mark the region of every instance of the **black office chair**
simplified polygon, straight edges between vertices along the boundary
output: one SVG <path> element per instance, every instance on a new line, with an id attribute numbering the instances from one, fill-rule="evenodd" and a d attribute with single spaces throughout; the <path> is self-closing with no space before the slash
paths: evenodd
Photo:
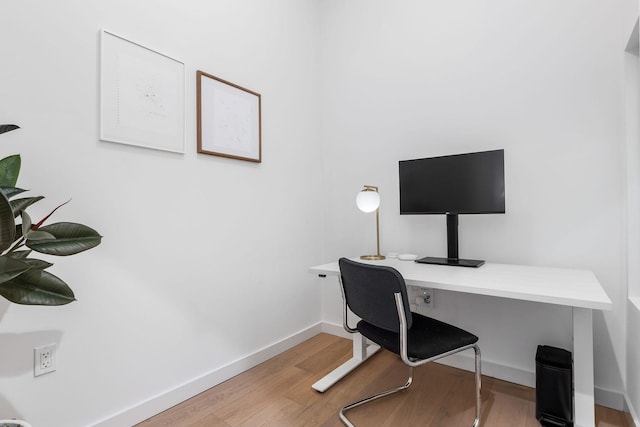
<path id="1" fill-rule="evenodd" d="M 343 407 L 340 411 L 340 418 L 345 425 L 354 427 L 344 413 L 350 409 L 406 389 L 413 383 L 413 367 L 468 349 L 473 349 L 475 353 L 476 412 L 473 427 L 480 426 L 480 407 L 481 367 L 480 350 L 477 344 L 478 337 L 457 327 L 410 311 L 405 281 L 400 273 L 392 267 L 365 264 L 343 258 L 339 260 L 340 272 L 340 281 L 344 303 L 343 314 L 343 326 L 350 333 L 359 332 L 366 338 L 383 348 L 400 355 L 402 361 L 410 367 L 409 377 L 405 385 L 373 395 Z M 355 314 L 361 318 L 355 329 L 348 326 L 347 317 L 347 307 Z"/>

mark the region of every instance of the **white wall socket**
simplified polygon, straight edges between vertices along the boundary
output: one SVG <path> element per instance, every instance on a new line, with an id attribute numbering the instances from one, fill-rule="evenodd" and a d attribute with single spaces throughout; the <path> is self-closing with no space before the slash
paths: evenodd
<path id="1" fill-rule="evenodd" d="M 432 288 L 417 288 L 417 293 L 418 295 L 416 299 L 416 304 L 419 306 L 430 309 L 433 308 L 434 301 L 433 290 Z"/>
<path id="2" fill-rule="evenodd" d="M 55 371 L 56 369 L 56 343 L 40 347 L 36 347 L 34 350 L 34 376 L 38 376 Z"/>

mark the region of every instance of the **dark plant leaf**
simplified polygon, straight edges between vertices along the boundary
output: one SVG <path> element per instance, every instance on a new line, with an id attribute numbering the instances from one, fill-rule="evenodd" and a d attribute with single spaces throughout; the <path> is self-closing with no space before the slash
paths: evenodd
<path id="1" fill-rule="evenodd" d="M 26 259 L 28 256 L 32 251 L 30 250 L 22 250 L 18 251 L 14 251 L 6 255 L 9 257 L 15 259 Z"/>
<path id="2" fill-rule="evenodd" d="M 1 125 L 0 126 L 0 134 L 8 132 L 14 130 L 19 129 L 20 127 L 16 125 L 12 124 L 3 124 Z"/>
<path id="3" fill-rule="evenodd" d="M 35 231 L 29 231 L 26 234 L 27 239 L 31 241 L 44 240 L 50 240 L 55 239 L 55 236 L 45 231 L 39 230 Z"/>
<path id="4" fill-rule="evenodd" d="M 43 260 L 32 258 L 28 258 L 30 259 L 24 259 L 24 262 L 30 266 L 33 269 L 43 270 L 53 266 L 53 264 L 49 262 Z M 31 251 L 27 251 L 25 252 L 29 252 Z"/>
<path id="5" fill-rule="evenodd" d="M 28 190 L 14 187 L 0 187 L 1 190 L 5 195 L 8 199 L 10 199 L 15 196 L 24 192 Z"/>
<path id="6" fill-rule="evenodd" d="M 56 276 L 48 272 L 36 269 L 26 272 L 10 281 L 4 283 L 0 283 L 0 295 L 17 304 L 28 305 L 43 305 L 48 306 L 63 305 L 75 301 L 74 293 L 66 283 Z"/>
<path id="7" fill-rule="evenodd" d="M 32 251 L 17 251 L 7 255 L 0 256 L 0 283 L 2 283 L 17 277 L 28 270 L 39 270 L 41 271 L 54 265 L 49 262 L 34 258 L 26 258 Z"/>
<path id="8" fill-rule="evenodd" d="M 31 268 L 30 264 L 27 262 L 7 256 L 0 256 L 0 283 L 6 282 L 24 273 Z"/>
<path id="9" fill-rule="evenodd" d="M 18 260 L 25 265 L 28 269 L 35 270 L 44 270 L 54 265 L 47 261 L 42 260 L 33 258 L 25 258 L 33 251 L 27 250 L 25 251 L 17 251 L 5 256 L 9 258 L 14 260 Z"/>
<path id="10" fill-rule="evenodd" d="M 20 224 L 16 224 L 15 229 L 16 230 L 15 233 L 14 241 L 16 241 L 22 237 L 23 236 L 22 231 L 22 225 Z"/>
<path id="11" fill-rule="evenodd" d="M 15 187 L 17 182 L 21 164 L 21 160 L 20 155 L 13 155 L 4 158 L 0 160 L 0 187 Z"/>
<path id="12" fill-rule="evenodd" d="M 39 230 L 47 232 L 55 236 L 55 239 L 42 240 L 32 241 L 27 239 L 26 246 L 37 252 L 53 255 L 62 256 L 72 255 L 90 249 L 99 245 L 102 237 L 93 229 L 82 224 L 66 222 L 61 222 L 38 228 Z"/>
<path id="13" fill-rule="evenodd" d="M 1 253 L 8 249 L 15 240 L 16 230 L 16 226 L 11 206 L 8 200 L 4 194 L 0 193 L 0 253 Z"/>
<path id="14" fill-rule="evenodd" d="M 44 198 L 44 196 L 36 196 L 38 197 L 23 198 L 12 200 L 10 202 L 15 218 L 23 211 L 28 207 L 33 204 Z"/>
<path id="15" fill-rule="evenodd" d="M 20 232 L 22 236 L 26 237 L 31 230 L 32 228 L 32 223 L 31 219 L 29 215 L 26 211 L 22 211 L 20 212 L 21 218 L 21 232 Z"/>

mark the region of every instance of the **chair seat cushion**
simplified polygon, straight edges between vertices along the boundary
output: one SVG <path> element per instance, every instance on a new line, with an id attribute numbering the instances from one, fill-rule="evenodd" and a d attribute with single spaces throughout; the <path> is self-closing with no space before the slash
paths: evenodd
<path id="1" fill-rule="evenodd" d="M 413 322 L 412 327 L 408 330 L 407 349 L 408 357 L 415 359 L 426 359 L 478 342 L 478 337 L 462 329 L 435 319 L 412 312 Z M 400 334 L 383 329 L 362 320 L 357 325 L 357 329 L 364 337 L 386 349 L 400 355 Z"/>

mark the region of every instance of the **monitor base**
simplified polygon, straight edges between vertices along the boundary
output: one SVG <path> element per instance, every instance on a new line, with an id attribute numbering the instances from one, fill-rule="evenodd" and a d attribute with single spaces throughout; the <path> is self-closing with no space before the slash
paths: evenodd
<path id="1" fill-rule="evenodd" d="M 414 261 L 418 263 L 429 264 L 442 265 L 455 266 L 476 268 L 481 266 L 486 262 L 483 260 L 478 260 L 450 258 L 425 257 L 418 259 Z"/>

